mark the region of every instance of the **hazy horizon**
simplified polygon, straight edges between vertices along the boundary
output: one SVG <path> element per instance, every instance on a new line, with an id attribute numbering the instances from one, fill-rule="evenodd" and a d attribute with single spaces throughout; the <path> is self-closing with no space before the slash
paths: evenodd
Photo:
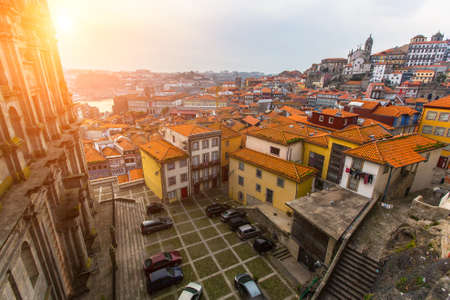
<path id="1" fill-rule="evenodd" d="M 60 52 L 64 69 L 91 69 L 115 71 L 132 71 L 138 69 L 148 69 L 154 72 L 217 71 L 231 71 L 277 73 L 286 70 L 303 70 L 327 57 L 346 57 L 349 50 L 363 44 L 370 33 L 374 40 L 373 53 L 393 47 L 406 44 L 413 35 L 422 34 L 428 37 L 440 30 L 447 38 L 450 33 L 450 18 L 446 15 L 450 8 L 450 2 L 442 0 L 412 1 L 338 1 L 288 0 L 276 2 L 264 0 L 243 2 L 234 0 L 213 2 L 204 0 L 190 1 L 175 0 L 157 1 L 131 0 L 127 2 L 115 0 L 49 0 L 49 5 L 55 24 Z"/>

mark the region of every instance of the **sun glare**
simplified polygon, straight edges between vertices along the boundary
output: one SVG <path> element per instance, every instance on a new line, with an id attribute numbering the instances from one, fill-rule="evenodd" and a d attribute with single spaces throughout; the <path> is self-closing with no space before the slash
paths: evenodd
<path id="1" fill-rule="evenodd" d="M 63 35 L 72 33 L 74 29 L 74 25 L 72 20 L 70 17 L 63 15 L 56 17 L 55 24 L 56 30 L 58 34 Z"/>

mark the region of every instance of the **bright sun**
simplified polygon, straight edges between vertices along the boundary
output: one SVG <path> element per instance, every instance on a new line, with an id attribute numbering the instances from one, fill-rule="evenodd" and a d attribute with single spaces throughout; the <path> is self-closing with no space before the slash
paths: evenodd
<path id="1" fill-rule="evenodd" d="M 68 34 L 72 33 L 74 29 L 74 25 L 72 20 L 70 17 L 61 15 L 59 16 L 57 16 L 55 21 L 55 25 L 57 33 L 62 34 L 60 35 Z"/>

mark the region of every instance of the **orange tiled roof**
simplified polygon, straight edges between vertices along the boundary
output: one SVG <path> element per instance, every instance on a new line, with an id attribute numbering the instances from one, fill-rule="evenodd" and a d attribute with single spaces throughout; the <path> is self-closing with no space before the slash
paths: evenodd
<path id="1" fill-rule="evenodd" d="M 282 107 L 281 106 L 280 110 L 285 111 L 291 114 L 292 115 L 296 114 L 297 115 L 305 115 L 305 112 L 294 108 L 286 105 Z"/>
<path id="2" fill-rule="evenodd" d="M 365 127 L 371 125 L 378 124 L 382 126 L 384 128 L 388 130 L 392 130 L 395 129 L 395 128 L 387 124 L 380 122 L 379 121 L 368 118 L 365 118 L 361 119 L 360 117 L 360 120 L 364 120 L 362 125 L 360 126 Z"/>
<path id="3" fill-rule="evenodd" d="M 238 121 L 237 121 L 232 125 L 231 129 L 235 131 L 240 131 L 245 128 L 246 128 L 246 125 Z"/>
<path id="4" fill-rule="evenodd" d="M 136 148 L 136 146 L 128 140 L 126 138 L 122 138 L 117 141 L 118 146 L 119 145 L 125 151 L 135 150 Z"/>
<path id="5" fill-rule="evenodd" d="M 143 174 L 143 169 L 141 168 L 137 168 L 139 169 L 133 169 L 129 171 L 129 177 L 130 181 L 139 180 L 137 179 L 142 179 L 144 177 Z"/>
<path id="6" fill-rule="evenodd" d="M 192 135 L 206 133 L 212 131 L 205 127 L 193 124 L 182 124 L 180 125 L 170 126 L 169 128 L 180 134 L 181 134 L 187 137 Z"/>
<path id="7" fill-rule="evenodd" d="M 103 155 L 108 156 L 117 156 L 121 155 L 116 149 L 109 147 L 104 147 L 102 151 Z"/>
<path id="8" fill-rule="evenodd" d="M 358 102 L 364 104 L 360 107 L 362 108 L 370 110 L 376 109 L 375 108 L 380 105 L 379 101 L 369 101 L 357 99 L 353 99 L 355 100 L 351 100 L 351 102 Z"/>
<path id="9" fill-rule="evenodd" d="M 317 170 L 313 168 L 308 166 L 304 166 L 294 162 L 285 160 L 278 158 L 256 151 L 246 148 L 244 148 L 231 154 L 231 157 L 244 162 L 254 165 L 267 171 L 289 179 L 299 183 L 303 182 L 305 178 L 307 178 L 316 174 Z"/>
<path id="10" fill-rule="evenodd" d="M 362 145 L 363 144 L 372 141 L 372 137 L 376 140 L 385 138 L 393 136 L 378 124 L 373 124 L 375 125 L 371 125 L 364 127 L 354 127 L 349 129 L 345 129 L 333 132 L 331 136 L 336 138 L 348 141 L 353 143 Z"/>
<path id="11" fill-rule="evenodd" d="M 140 148 L 149 155 L 155 159 L 160 162 L 164 162 L 173 160 L 180 159 L 187 157 L 186 153 L 177 147 L 161 139 L 155 139 L 144 145 L 141 145 Z"/>
<path id="12" fill-rule="evenodd" d="M 102 156 L 99 152 L 90 145 L 86 144 L 85 143 L 84 147 L 86 162 L 89 163 L 103 162 L 106 161 L 106 158 Z"/>
<path id="13" fill-rule="evenodd" d="M 443 97 L 437 100 L 435 100 L 429 103 L 424 105 L 424 106 L 428 108 L 428 107 L 439 108 L 450 109 L 450 96 L 445 96 L 447 97 Z"/>
<path id="14" fill-rule="evenodd" d="M 401 136 L 393 137 L 395 138 L 380 141 L 376 141 L 369 143 L 357 148 L 345 151 L 346 154 L 374 162 L 380 164 L 387 164 L 397 168 L 427 160 L 422 156 L 419 153 L 444 147 L 445 145 L 433 139 L 421 135 L 413 134 L 414 135 Z"/>
<path id="15" fill-rule="evenodd" d="M 341 117 L 346 118 L 352 117 L 356 117 L 359 115 L 354 113 L 353 113 L 342 110 L 336 109 L 323 109 L 318 113 L 335 117 L 337 115 L 335 114 L 341 113 Z"/>
<path id="16" fill-rule="evenodd" d="M 213 123 L 215 124 L 208 125 L 208 129 L 209 128 L 213 130 L 221 130 L 222 132 L 221 136 L 222 140 L 236 137 L 240 137 L 241 135 L 240 133 L 233 130 L 227 127 L 222 124 L 218 123 Z"/>
<path id="17" fill-rule="evenodd" d="M 389 106 L 381 106 L 377 108 L 374 112 L 374 114 L 392 117 L 399 117 L 406 114 L 411 115 L 418 113 L 418 111 L 417 111 L 412 108 L 408 106 L 397 106 L 391 105 Z"/>
<path id="18" fill-rule="evenodd" d="M 423 98 L 408 98 L 404 101 L 409 104 L 424 103 L 428 103 L 429 101 L 427 99 Z"/>
<path id="19" fill-rule="evenodd" d="M 118 182 L 119 184 L 124 183 L 129 181 L 128 174 L 125 174 L 117 176 L 118 180 Z"/>
<path id="20" fill-rule="evenodd" d="M 253 126 L 254 126 L 260 122 L 261 121 L 251 116 L 247 116 L 241 120 L 243 121 Z"/>
<path id="21" fill-rule="evenodd" d="M 263 128 L 249 132 L 247 134 L 254 137 L 270 141 L 279 144 L 284 145 L 288 145 L 296 142 L 300 139 L 308 137 L 328 133 L 318 129 L 316 129 L 306 126 L 294 124 L 284 125 L 275 127 Z"/>
<path id="22" fill-rule="evenodd" d="M 329 134 L 322 134 L 320 135 L 314 136 L 305 138 L 305 142 L 306 142 L 320 146 L 326 148 L 328 148 Z"/>

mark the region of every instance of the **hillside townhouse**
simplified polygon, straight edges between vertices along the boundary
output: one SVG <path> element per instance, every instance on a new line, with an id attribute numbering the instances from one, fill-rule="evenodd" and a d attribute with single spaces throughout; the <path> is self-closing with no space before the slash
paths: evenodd
<path id="1" fill-rule="evenodd" d="M 217 97 L 209 95 L 194 95 L 196 96 L 191 96 L 184 99 L 183 102 L 183 109 L 194 110 L 213 110 L 225 107 L 227 106 L 227 102 L 226 98 L 221 97 Z"/>
<path id="2" fill-rule="evenodd" d="M 412 79 L 414 81 L 418 81 L 423 83 L 424 84 L 431 83 L 435 75 L 435 72 L 432 70 L 424 69 L 420 69 L 414 71 Z"/>
<path id="3" fill-rule="evenodd" d="M 274 157 L 248 148 L 244 148 L 231 154 L 230 159 L 229 197 L 234 200 L 246 205 L 256 205 L 264 203 L 282 211 L 289 211 L 291 210 L 284 204 L 310 192 L 314 180 L 314 176 L 317 172 L 314 168 L 303 166 L 297 163 Z"/>
<path id="4" fill-rule="evenodd" d="M 391 66 L 393 69 L 397 69 L 403 67 L 406 61 L 407 54 L 408 50 L 408 45 L 403 45 L 405 46 L 391 48 L 371 55 L 371 63 L 374 65 L 382 64 Z"/>
<path id="5" fill-rule="evenodd" d="M 114 102 L 113 107 L 113 114 L 119 114 L 129 112 L 139 112 L 148 113 L 150 105 L 149 104 L 149 99 L 145 96 L 140 95 L 136 94 L 125 95 L 115 96 L 113 99 Z"/>
<path id="6" fill-rule="evenodd" d="M 191 187 L 189 183 L 189 159 L 186 152 L 162 139 L 156 139 L 140 146 L 143 167 L 144 179 L 146 186 L 160 199 L 164 201 L 170 201 L 181 200 L 187 197 L 191 194 Z"/>
<path id="7" fill-rule="evenodd" d="M 408 98 L 413 98 L 417 97 L 422 84 L 422 82 L 418 81 L 405 80 L 401 85 L 396 87 L 396 91 L 398 95 Z"/>
<path id="8" fill-rule="evenodd" d="M 192 193 L 198 193 L 203 190 L 214 188 L 219 185 L 221 158 L 221 131 L 209 129 L 195 124 L 183 124 L 173 126 L 163 127 L 161 134 L 166 141 L 186 152 L 189 159 L 189 180 Z"/>
<path id="9" fill-rule="evenodd" d="M 351 190 L 367 198 L 380 197 L 385 200 L 400 198 L 406 196 L 409 192 L 413 192 L 424 189 L 431 186 L 431 181 L 433 177 L 433 168 L 435 167 L 440 155 L 441 149 L 445 144 L 430 138 L 416 134 L 399 136 L 388 139 L 371 142 L 356 148 L 344 151 L 345 158 L 344 169 L 339 185 L 344 188 Z"/>
<path id="10" fill-rule="evenodd" d="M 313 110 L 309 119 L 310 122 L 315 124 L 333 129 L 339 130 L 351 125 L 356 125 L 358 120 L 358 115 L 347 111 L 336 109 L 323 109 L 321 110 Z"/>
<path id="11" fill-rule="evenodd" d="M 427 40 L 427 38 L 422 35 L 418 35 L 412 38 L 408 50 L 407 59 L 406 63 L 408 67 L 418 65 L 433 65 L 438 64 L 444 62 L 447 57 L 449 49 L 448 46 L 449 40 L 443 40 L 443 35 L 439 32 L 432 36 L 431 40 Z"/>
<path id="12" fill-rule="evenodd" d="M 174 108 L 181 107 L 183 103 L 183 98 L 187 95 L 181 94 L 175 94 L 177 95 L 161 96 L 154 96 L 149 99 L 150 103 L 150 111 L 153 113 L 157 113 L 157 114 L 161 113 L 164 109 L 169 108 Z"/>
<path id="13" fill-rule="evenodd" d="M 88 174 L 89 179 L 91 180 L 113 176 L 112 175 L 109 165 L 108 160 L 95 149 L 93 148 L 92 144 L 84 144 L 84 148 L 85 158 L 87 164 Z"/>
<path id="14" fill-rule="evenodd" d="M 418 132 L 425 136 L 435 139 L 443 143 L 448 144 L 450 143 L 450 95 L 445 97 L 425 104 L 419 127 Z M 450 149 L 447 147 L 442 151 L 437 165 L 442 168 L 448 168 L 449 164 Z"/>

